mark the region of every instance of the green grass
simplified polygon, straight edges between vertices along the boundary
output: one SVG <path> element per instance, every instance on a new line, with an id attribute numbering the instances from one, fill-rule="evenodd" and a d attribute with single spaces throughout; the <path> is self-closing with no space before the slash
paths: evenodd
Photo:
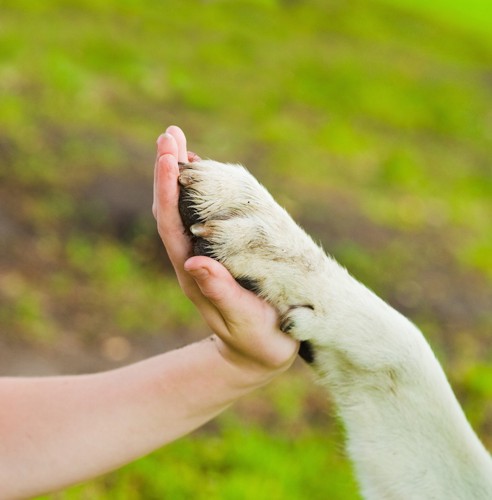
<path id="1" fill-rule="evenodd" d="M 492 4 L 485 0 L 438 2 L 370 0 L 207 2 L 59 0 L 4 0 L 0 24 L 0 232 L 0 314 L 0 333 L 7 343 L 55 353 L 57 344 L 71 338 L 100 356 L 100 346 L 109 336 L 123 336 L 131 343 L 160 341 L 165 349 L 205 334 L 193 309 L 182 295 L 160 248 L 150 214 L 154 138 L 173 122 L 186 129 L 192 150 L 217 159 L 244 162 L 311 233 L 351 271 L 421 326 L 440 356 L 470 418 L 488 443 L 492 444 L 490 398 L 492 387 L 490 336 L 492 325 L 492 228 L 492 128 L 490 70 L 492 62 Z M 242 403 L 211 427 L 106 477 L 46 498 L 61 499 L 146 498 L 288 499 L 357 497 L 349 466 L 340 450 L 342 440 L 309 378 L 296 370 L 292 376 Z"/>
<path id="2" fill-rule="evenodd" d="M 405 0 L 391 0 L 391 5 L 403 6 L 411 11 L 420 12 L 430 17 L 436 22 L 440 24 L 449 24 L 453 27 L 466 31 L 472 36 L 481 38 L 483 42 L 490 45 L 491 41 L 490 36 L 491 23 L 490 18 L 491 9 L 489 0 L 474 0 L 470 1 L 456 0 L 449 1 L 443 0 L 437 0 L 432 2 L 428 2 Z"/>
<path id="3" fill-rule="evenodd" d="M 332 435 L 276 436 L 259 429 L 248 428 L 245 421 L 231 429 L 227 428 L 215 435 L 199 435 L 171 445 L 164 450 L 138 461 L 107 477 L 104 482 L 93 483 L 70 489 L 62 497 L 71 500 L 114 498 L 124 500 L 153 499 L 158 500 L 165 498 L 180 500 L 194 499 L 201 500 L 223 499 L 232 500 L 245 500 L 254 498 L 260 500 L 295 500 L 303 498 L 328 498 L 336 500 L 347 498 L 358 498 L 357 489 L 344 461 L 340 459 L 340 452 L 334 444 Z"/>

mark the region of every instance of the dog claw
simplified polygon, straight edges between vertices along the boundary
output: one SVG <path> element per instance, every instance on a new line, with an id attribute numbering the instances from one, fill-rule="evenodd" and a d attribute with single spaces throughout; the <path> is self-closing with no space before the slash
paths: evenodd
<path id="1" fill-rule="evenodd" d="M 191 233 L 195 236 L 198 237 L 205 238 L 210 235 L 210 231 L 209 228 L 207 228 L 205 224 L 197 223 L 198 224 L 193 224 L 190 228 Z"/>
<path id="2" fill-rule="evenodd" d="M 287 316 L 282 317 L 280 323 L 279 328 L 283 333 L 287 334 L 293 329 L 295 325 L 292 319 L 286 315 Z"/>
<path id="3" fill-rule="evenodd" d="M 191 171 L 187 170 L 179 169 L 181 170 L 180 174 L 178 178 L 178 182 L 181 186 L 186 187 L 190 185 L 193 181 L 193 175 Z"/>

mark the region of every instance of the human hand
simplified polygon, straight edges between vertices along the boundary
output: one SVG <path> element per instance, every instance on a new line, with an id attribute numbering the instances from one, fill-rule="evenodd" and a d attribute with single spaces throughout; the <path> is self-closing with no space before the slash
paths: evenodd
<path id="1" fill-rule="evenodd" d="M 179 173 L 178 162 L 191 162 L 199 158 L 193 153 L 187 152 L 185 135 L 180 128 L 172 126 L 157 139 L 157 156 L 155 165 L 153 214 L 157 221 L 158 231 L 174 268 L 181 287 L 186 295 L 191 299 L 207 323 L 215 334 L 214 339 L 221 354 L 227 361 L 240 367 L 268 377 L 287 369 L 295 359 L 299 347 L 298 342 L 284 334 L 278 329 L 279 319 L 274 308 L 251 292 L 241 287 L 221 264 L 212 259 L 202 256 L 192 257 L 191 243 L 185 232 L 178 210 L 179 186 L 177 181 Z"/>

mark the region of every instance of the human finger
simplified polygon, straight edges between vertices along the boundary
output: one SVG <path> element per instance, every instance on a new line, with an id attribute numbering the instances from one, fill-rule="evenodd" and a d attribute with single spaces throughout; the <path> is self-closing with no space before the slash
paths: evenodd
<path id="1" fill-rule="evenodd" d="M 238 304 L 242 299 L 242 294 L 247 291 L 238 285 L 236 281 L 223 265 L 208 257 L 200 256 L 189 258 L 184 264 L 184 269 L 193 276 L 199 287 L 203 295 L 219 308 L 224 310 L 227 319 L 229 320 L 230 316 L 234 317 Z"/>
<path id="2" fill-rule="evenodd" d="M 178 150 L 177 158 L 178 162 L 184 163 L 188 161 L 187 146 L 186 136 L 180 127 L 174 125 L 167 127 L 166 132 L 173 136 L 176 142 Z"/>
<path id="3" fill-rule="evenodd" d="M 158 231 L 174 269 L 181 287 L 186 295 L 193 301 L 198 308 L 208 312 L 211 306 L 201 293 L 196 281 L 183 268 L 184 263 L 192 254 L 191 242 L 184 229 L 178 210 L 179 188 L 177 180 L 179 173 L 176 157 L 171 154 L 164 154 L 158 158 L 156 169 L 155 195 L 156 199 L 155 206 L 155 212 L 157 221 Z M 161 146 L 160 151 L 165 152 L 165 148 Z M 171 149 L 174 140 L 171 136 Z"/>
<path id="4" fill-rule="evenodd" d="M 179 188 L 177 180 L 179 174 L 176 159 L 174 156 L 167 154 L 160 157 L 157 163 L 157 171 L 155 191 L 156 195 L 156 216 L 159 234 L 165 246 L 171 261 L 177 271 L 181 270 L 185 260 L 191 256 L 191 242 L 185 232 L 178 210 Z"/>
<path id="5" fill-rule="evenodd" d="M 160 161 L 164 155 L 169 155 L 172 157 L 176 158 L 176 168 L 172 165 L 168 168 L 178 170 L 177 163 L 178 149 L 176 141 L 172 135 L 167 133 L 162 133 L 158 138 L 156 143 L 157 149 L 156 159 L 154 167 L 153 201 L 152 210 L 154 216 L 157 220 L 157 204 L 158 200 L 157 191 L 158 183 L 157 181 L 159 170 Z M 170 158 L 166 161 L 172 163 L 172 158 Z"/>
<path id="6" fill-rule="evenodd" d="M 200 155 L 199 157 L 196 153 L 189 151 L 188 152 L 188 161 L 189 163 L 201 161 Z"/>

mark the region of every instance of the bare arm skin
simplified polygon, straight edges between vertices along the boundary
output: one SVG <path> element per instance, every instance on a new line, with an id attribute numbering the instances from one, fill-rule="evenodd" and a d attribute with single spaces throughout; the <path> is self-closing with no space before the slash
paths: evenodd
<path id="1" fill-rule="evenodd" d="M 221 264 L 204 257 L 187 258 L 192 254 L 177 212 L 177 160 L 192 160 L 193 156 L 187 157 L 184 134 L 176 127 L 171 127 L 158 139 L 158 154 L 156 159 L 153 213 L 157 220 L 158 228 L 184 291 L 196 305 L 214 333 L 210 338 L 120 369 L 91 375 L 33 378 L 0 378 L 0 498 L 5 500 L 26 498 L 65 487 L 103 474 L 150 452 L 192 431 L 231 405 L 235 400 L 266 383 L 289 367 L 295 358 L 299 343 L 279 332 L 277 312 L 249 291 L 242 289 Z"/>

